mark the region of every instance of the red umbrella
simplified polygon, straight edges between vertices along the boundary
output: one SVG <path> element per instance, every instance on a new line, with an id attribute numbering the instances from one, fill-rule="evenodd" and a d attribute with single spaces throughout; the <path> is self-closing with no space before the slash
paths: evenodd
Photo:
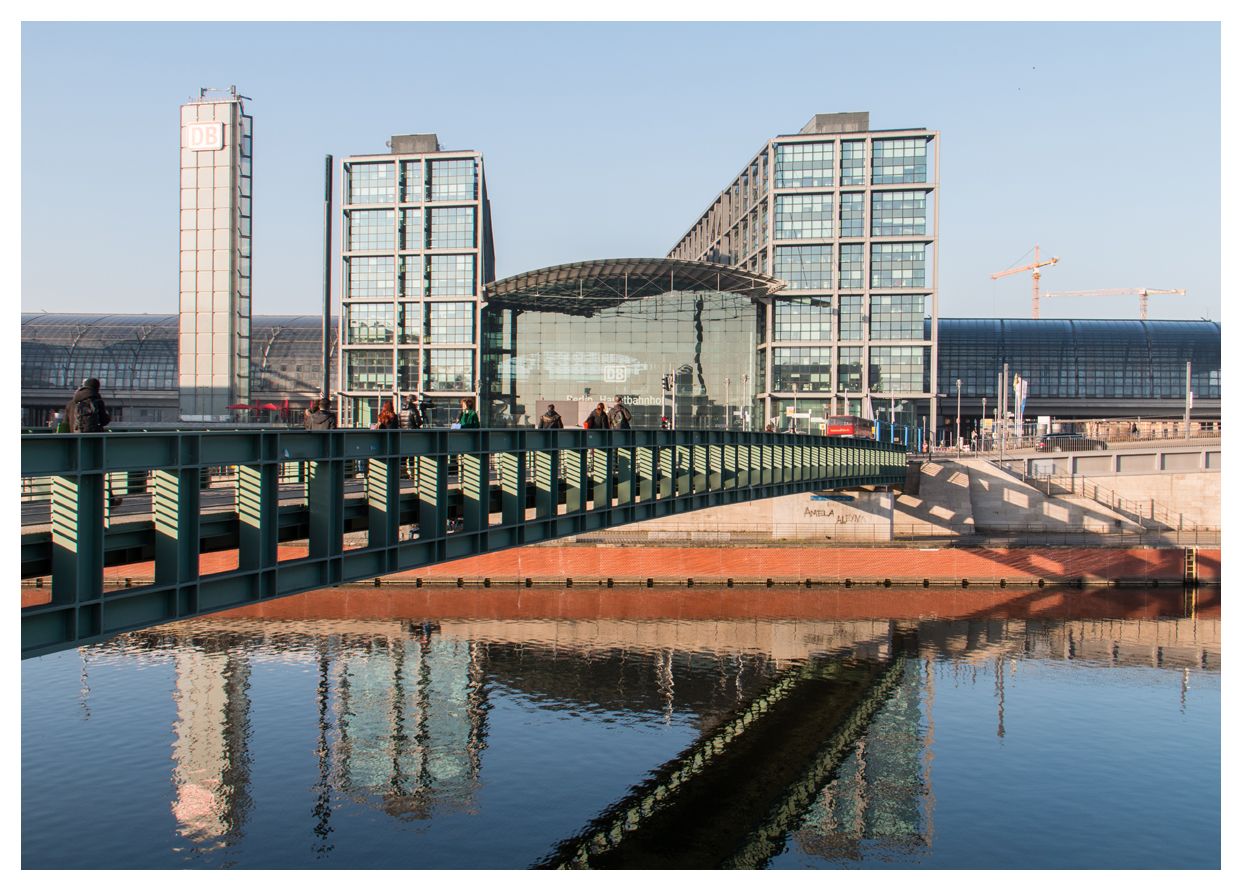
<path id="1" fill-rule="evenodd" d="M 251 405 L 243 404 L 237 404 L 233 405 L 226 406 L 226 410 L 238 410 L 236 409 L 254 410 Z"/>
<path id="2" fill-rule="evenodd" d="M 256 407 L 260 410 L 270 410 L 279 411 L 281 410 L 281 406 L 269 403 Z"/>

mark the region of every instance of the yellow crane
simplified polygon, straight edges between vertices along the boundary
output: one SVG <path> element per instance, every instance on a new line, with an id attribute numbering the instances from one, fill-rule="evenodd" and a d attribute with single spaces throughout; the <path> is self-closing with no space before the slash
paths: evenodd
<path id="1" fill-rule="evenodd" d="M 1136 295 L 1140 295 L 1140 319 L 1147 320 L 1148 304 L 1147 298 L 1149 294 L 1185 294 L 1185 289 L 1167 290 L 1140 288 L 1124 288 L 1122 289 L 1109 289 L 1078 291 L 1052 292 L 1045 294 L 1046 297 L 1094 297 Z"/>
<path id="2" fill-rule="evenodd" d="M 1054 256 L 1049 260 L 1039 262 L 1039 245 L 1035 246 L 1035 262 L 994 274 L 989 277 L 993 280 L 1004 276 L 1028 270 L 1033 270 L 1032 276 L 1033 280 L 1032 301 L 1032 319 L 1039 319 L 1039 303 L 1040 297 L 1039 284 L 1040 274 L 1038 270 L 1043 266 L 1055 264 L 1059 261 L 1059 257 Z"/>

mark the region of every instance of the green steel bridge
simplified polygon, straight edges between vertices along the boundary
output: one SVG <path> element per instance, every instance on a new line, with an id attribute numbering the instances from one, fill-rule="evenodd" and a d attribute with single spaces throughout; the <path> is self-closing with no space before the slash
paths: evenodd
<path id="1" fill-rule="evenodd" d="M 31 657 L 105 640 L 118 634 L 317 589 L 693 510 L 811 491 L 902 484 L 906 475 L 906 450 L 902 445 L 836 437 L 708 430 L 364 430 L 311 431 L 266 429 L 137 431 L 82 434 L 23 433 L 21 457 L 23 496 L 22 579 L 51 577 L 50 599 L 22 608 L 22 657 Z M 105 568 L 145 561 L 155 563 L 152 583 L 104 589 Z M 206 574 L 200 570 L 200 554 L 235 550 L 236 568 Z M 306 542 L 307 555 L 281 559 L 279 542 Z M 227 469 L 233 485 L 222 491 L 208 488 L 210 477 Z M 366 546 L 347 548 L 346 535 L 366 530 Z"/>

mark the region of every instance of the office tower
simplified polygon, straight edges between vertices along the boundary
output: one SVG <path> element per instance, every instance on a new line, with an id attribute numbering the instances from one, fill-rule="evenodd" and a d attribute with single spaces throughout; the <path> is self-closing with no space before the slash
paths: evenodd
<path id="1" fill-rule="evenodd" d="M 344 426 L 368 426 L 386 399 L 416 397 L 430 398 L 438 405 L 437 423 L 447 423 L 452 408 L 462 397 L 479 395 L 479 310 L 485 286 L 495 278 L 492 236 L 482 154 L 474 151 L 442 151 L 435 134 L 392 136 L 389 155 L 352 156 L 343 162 L 341 320 L 339 417 Z"/>
<path id="2" fill-rule="evenodd" d="M 250 385 L 252 117 L 245 114 L 242 98 L 233 86 L 226 90 L 205 89 L 181 108 L 181 182 L 179 386 L 179 413 L 184 420 L 228 419 L 228 405 L 249 403 Z"/>
<path id="3" fill-rule="evenodd" d="M 682 237 L 668 257 L 722 263 L 776 276 L 787 287 L 766 300 L 758 312 L 759 345 L 755 359 L 756 417 L 766 416 L 786 428 L 788 411 L 811 414 L 797 425 L 803 431 L 827 414 L 860 414 L 936 430 L 938 132 L 923 129 L 869 130 L 869 112 L 816 115 L 800 132 L 770 139 Z"/>

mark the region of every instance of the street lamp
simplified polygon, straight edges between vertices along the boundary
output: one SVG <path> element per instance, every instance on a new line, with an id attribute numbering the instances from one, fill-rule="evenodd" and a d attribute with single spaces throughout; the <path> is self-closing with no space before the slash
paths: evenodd
<path id="1" fill-rule="evenodd" d="M 979 440 L 981 448 L 984 446 L 984 433 L 983 426 L 987 417 L 986 406 L 987 401 L 985 396 L 982 399 L 982 411 L 980 423 Z"/>
<path id="2" fill-rule="evenodd" d="M 960 430 L 961 390 L 961 379 L 956 379 L 957 395 L 957 409 L 956 428 L 957 450 L 959 458 L 961 454 Z"/>

